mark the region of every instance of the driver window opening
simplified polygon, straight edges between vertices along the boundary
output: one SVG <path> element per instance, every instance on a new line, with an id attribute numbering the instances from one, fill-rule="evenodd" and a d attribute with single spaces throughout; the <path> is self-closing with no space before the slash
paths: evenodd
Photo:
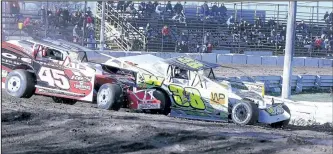
<path id="1" fill-rule="evenodd" d="M 41 57 L 46 58 L 48 58 L 58 60 L 63 60 L 63 55 L 60 51 L 53 49 L 50 48 L 46 46 L 40 45 L 36 45 L 36 49 L 34 49 L 35 51 L 33 52 L 37 51 L 40 55 L 41 53 Z"/>

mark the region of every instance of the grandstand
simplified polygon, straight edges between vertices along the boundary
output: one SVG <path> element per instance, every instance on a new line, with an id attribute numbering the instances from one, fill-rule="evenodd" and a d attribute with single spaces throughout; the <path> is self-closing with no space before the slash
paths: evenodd
<path id="1" fill-rule="evenodd" d="M 175 3 L 171 3 L 173 9 L 169 10 L 168 1 L 148 4 L 144 2 L 134 2 L 130 3 L 126 1 L 113 2 L 108 1 L 105 8 L 106 31 L 108 47 L 115 50 L 167 52 L 210 52 L 210 47 L 214 50 L 228 50 L 232 53 L 242 53 L 245 51 L 270 51 L 277 55 L 283 55 L 285 44 L 285 32 L 284 28 L 287 21 L 287 4 L 262 3 L 246 2 L 223 3 L 227 10 L 220 7 L 222 3 L 208 2 L 207 6 L 203 7 L 203 3 L 180 2 L 181 7 Z M 313 6 L 306 6 L 298 5 L 297 20 L 295 56 L 300 56 L 325 57 L 332 54 L 333 38 L 332 22 L 333 16 L 333 7 L 324 7 L 316 8 Z M 97 20 L 95 25 L 97 32 L 100 28 L 101 10 L 101 1 L 96 4 L 96 14 Z M 324 20 L 324 15 L 323 10 L 329 14 L 327 20 Z M 162 29 L 166 25 L 169 30 L 164 30 L 162 35 Z M 232 15 L 234 19 L 229 19 Z"/>

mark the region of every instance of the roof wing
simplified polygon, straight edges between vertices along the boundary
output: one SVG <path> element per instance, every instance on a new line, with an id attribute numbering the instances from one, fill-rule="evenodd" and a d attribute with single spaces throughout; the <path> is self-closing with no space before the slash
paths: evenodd
<path id="1" fill-rule="evenodd" d="M 220 67 L 220 65 L 215 63 L 211 63 L 199 60 L 194 59 L 188 56 L 182 56 L 178 57 L 171 58 L 164 60 L 164 61 L 170 65 L 173 65 L 182 69 L 188 70 L 191 71 L 196 71 L 203 70 Z"/>

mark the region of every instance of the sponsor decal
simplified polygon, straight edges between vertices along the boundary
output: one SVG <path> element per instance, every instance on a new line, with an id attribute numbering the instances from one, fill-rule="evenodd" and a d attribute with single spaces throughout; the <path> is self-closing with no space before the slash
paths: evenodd
<path id="1" fill-rule="evenodd" d="M 2 72 L 1 76 L 3 77 L 7 77 L 8 73 L 8 71 L 4 70 L 2 70 Z"/>
<path id="2" fill-rule="evenodd" d="M 223 93 L 215 92 L 211 92 L 210 101 L 211 104 L 224 105 L 225 105 L 227 100 L 226 99 L 225 95 Z"/>
<path id="3" fill-rule="evenodd" d="M 142 103 L 138 104 L 138 108 L 141 109 L 160 109 L 160 104 L 158 103 L 143 103 L 141 104 Z"/>
<path id="4" fill-rule="evenodd" d="M 266 109 L 266 112 L 270 114 L 269 115 L 273 116 L 283 114 L 284 112 L 284 110 L 281 105 L 277 105 L 279 106 L 272 106 Z"/>
<path id="5" fill-rule="evenodd" d="M 91 86 L 90 88 L 90 85 L 85 85 L 83 81 L 80 81 L 79 84 L 74 84 L 74 86 L 76 89 L 85 90 L 90 90 Z"/>

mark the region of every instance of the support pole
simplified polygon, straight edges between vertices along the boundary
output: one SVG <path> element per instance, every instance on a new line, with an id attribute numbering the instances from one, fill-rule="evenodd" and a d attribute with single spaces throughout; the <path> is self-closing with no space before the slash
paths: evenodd
<path id="1" fill-rule="evenodd" d="M 317 1 L 317 22 L 319 22 L 319 1 Z"/>
<path id="2" fill-rule="evenodd" d="M 291 82 L 292 70 L 293 54 L 294 50 L 295 32 L 296 10 L 297 8 L 297 1 L 290 1 L 289 4 L 288 19 L 286 35 L 285 55 L 284 60 L 283 78 L 282 91 L 282 98 L 285 99 L 289 99 L 291 94 Z"/>
<path id="3" fill-rule="evenodd" d="M 102 1 L 102 8 L 101 21 L 100 40 L 100 51 L 103 51 L 104 49 L 104 39 L 105 23 L 105 1 Z"/>
<path id="4" fill-rule="evenodd" d="M 85 46 L 86 36 L 86 19 L 85 15 L 87 11 L 87 1 L 85 1 L 84 8 L 84 13 L 83 28 L 83 32 L 82 37 L 83 35 L 82 39 L 81 44 L 83 46 Z"/>
<path id="5" fill-rule="evenodd" d="M 47 38 L 47 33 L 49 26 L 48 17 L 48 13 L 47 13 L 49 8 L 48 3 L 48 1 L 46 1 L 46 5 L 45 12 L 46 10 L 45 14 L 46 13 L 45 19 L 46 17 L 45 21 L 46 19 L 46 23 L 45 26 L 46 24 L 45 31 L 45 38 Z"/>

